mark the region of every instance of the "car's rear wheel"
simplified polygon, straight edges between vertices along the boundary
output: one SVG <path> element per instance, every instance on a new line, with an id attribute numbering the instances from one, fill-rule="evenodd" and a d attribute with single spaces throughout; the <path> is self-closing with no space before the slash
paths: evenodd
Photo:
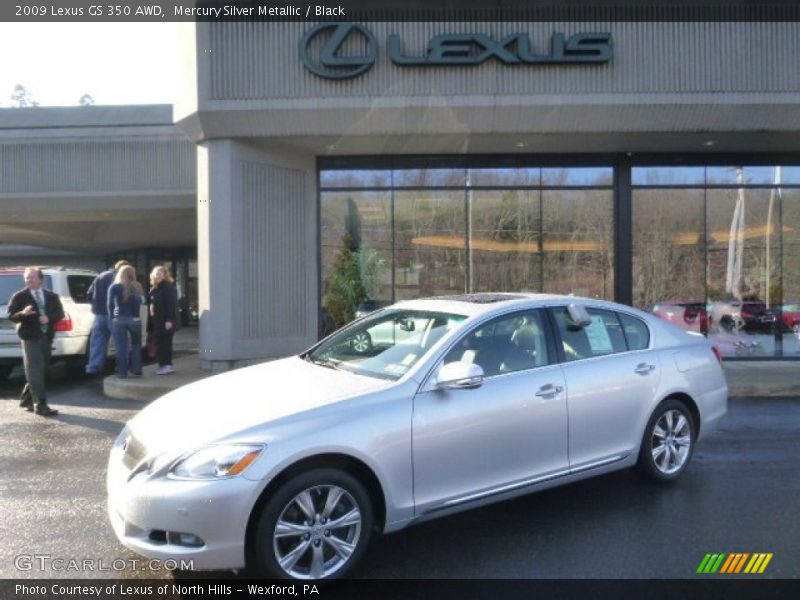
<path id="1" fill-rule="evenodd" d="M 361 558 L 366 550 L 373 525 L 373 512 L 369 496 L 363 485 L 349 473 L 333 469 L 316 469 L 298 475 L 281 486 L 265 505 L 257 525 L 254 553 L 256 570 L 265 576 L 273 578 L 308 580 L 332 579 L 344 577 Z"/>
<path id="2" fill-rule="evenodd" d="M 644 432 L 638 463 L 639 471 L 649 479 L 659 482 L 668 482 L 677 479 L 687 467 L 693 452 L 696 436 L 696 427 L 691 414 L 686 405 L 678 400 L 672 399 L 661 403 L 653 413 Z"/>

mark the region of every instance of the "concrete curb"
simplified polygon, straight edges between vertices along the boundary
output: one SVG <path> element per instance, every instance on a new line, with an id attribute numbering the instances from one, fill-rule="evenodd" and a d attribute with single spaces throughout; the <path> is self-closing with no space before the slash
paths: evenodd
<path id="1" fill-rule="evenodd" d="M 731 397 L 747 398 L 772 397 L 800 397 L 800 362 L 782 361 L 730 361 L 723 365 Z"/>
<path id="2" fill-rule="evenodd" d="M 174 360 L 174 366 L 177 372 L 167 375 L 155 375 L 156 365 L 143 368 L 143 377 L 130 377 L 126 379 L 118 379 L 114 374 L 103 379 L 103 394 L 111 399 L 139 401 L 147 403 L 178 388 L 214 374 L 200 370 L 200 362 L 198 356 L 190 356 Z"/>

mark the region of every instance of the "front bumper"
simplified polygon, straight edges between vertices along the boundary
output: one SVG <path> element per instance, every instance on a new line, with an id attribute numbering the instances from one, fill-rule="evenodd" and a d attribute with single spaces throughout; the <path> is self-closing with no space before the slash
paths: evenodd
<path id="1" fill-rule="evenodd" d="M 123 463 L 121 450 L 115 449 L 111 453 L 107 474 L 108 514 L 116 536 L 124 546 L 148 558 L 164 560 L 191 561 L 194 569 L 237 569 L 245 567 L 245 533 L 250 514 L 260 492 L 262 482 L 248 480 L 242 477 L 208 481 L 194 481 L 174 480 L 140 473 L 129 480 L 130 472 Z M 190 547 L 159 539 L 161 532 L 176 532 L 192 534 L 202 539 L 205 544 L 200 547 Z"/>

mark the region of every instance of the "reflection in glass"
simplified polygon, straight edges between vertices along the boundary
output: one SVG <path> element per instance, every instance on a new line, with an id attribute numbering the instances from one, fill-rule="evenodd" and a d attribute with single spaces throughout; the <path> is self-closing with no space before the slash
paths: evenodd
<path id="1" fill-rule="evenodd" d="M 695 189 L 654 189 L 650 190 L 634 190 L 632 204 L 633 226 L 633 293 L 634 307 L 652 311 L 682 328 L 697 331 L 702 331 L 705 297 L 704 226 L 704 191 Z"/>
<path id="2" fill-rule="evenodd" d="M 353 319 L 357 306 L 367 299 L 392 301 L 391 277 L 392 261 L 391 205 L 389 192 L 324 192 L 321 196 L 321 263 L 323 307 L 327 313 L 323 315 L 323 320 L 332 320 L 337 328 Z"/>
<path id="3" fill-rule="evenodd" d="M 461 192 L 450 192 L 422 190 L 395 193 L 395 300 L 460 293 L 466 291 L 466 223 L 465 194 Z"/>
<path id="4" fill-rule="evenodd" d="M 705 183 L 705 167 L 634 167 L 632 170 L 632 181 L 633 185 L 702 185 Z"/>
<path id="5" fill-rule="evenodd" d="M 543 186 L 611 186 L 613 182 L 613 168 L 609 167 L 571 167 L 567 168 L 543 168 L 541 176 Z"/>
<path id="6" fill-rule="evenodd" d="M 776 354 L 775 334 L 778 326 L 776 308 L 781 298 L 779 246 L 780 231 L 775 204 L 776 196 L 768 189 L 740 189 L 708 190 L 707 251 L 709 339 L 726 355 L 764 355 L 771 356 Z"/>
<path id="7" fill-rule="evenodd" d="M 545 292 L 569 294 L 595 298 L 614 299 L 614 279 L 613 275 L 614 253 L 613 199 L 611 191 L 583 190 L 542 191 L 543 233 L 543 279 Z"/>
<path id="8" fill-rule="evenodd" d="M 781 168 L 780 181 L 781 183 L 797 185 L 800 184 L 800 167 L 796 166 L 784 166 Z"/>
<path id="9" fill-rule="evenodd" d="M 541 169 L 537 168 L 496 168 L 494 169 L 472 169 L 468 170 L 469 186 L 475 186 L 540 186 Z"/>
<path id="10" fill-rule="evenodd" d="M 466 169 L 462 168 L 455 169 L 403 169 L 394 171 L 394 186 L 399 187 L 440 187 L 444 186 L 461 187 L 466 186 Z"/>
<path id="11" fill-rule="evenodd" d="M 474 292 L 507 291 L 541 291 L 541 251 L 540 244 L 541 222 L 539 191 L 506 190 L 502 191 L 471 191 L 470 196 L 470 235 L 471 261 L 470 266 L 471 284 L 470 289 Z"/>
<path id="12" fill-rule="evenodd" d="M 357 188 L 380 187 L 387 187 L 391 186 L 391 171 L 385 170 L 322 170 L 320 173 L 320 186 L 323 188 Z"/>
<path id="13" fill-rule="evenodd" d="M 775 182 L 776 172 L 775 167 L 769 166 L 746 166 L 742 167 L 732 166 L 727 166 L 719 167 L 714 166 L 706 168 L 706 185 L 720 184 L 735 185 L 741 184 L 748 185 L 771 185 Z"/>
<path id="14" fill-rule="evenodd" d="M 784 355 L 788 357 L 800 357 L 800 190 L 794 189 L 783 189 L 781 206 L 782 236 L 782 253 L 781 272 L 783 287 L 781 321 L 781 329 Z"/>

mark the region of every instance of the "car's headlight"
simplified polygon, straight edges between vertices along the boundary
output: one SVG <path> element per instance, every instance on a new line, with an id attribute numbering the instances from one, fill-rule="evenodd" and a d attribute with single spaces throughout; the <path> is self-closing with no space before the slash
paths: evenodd
<path id="1" fill-rule="evenodd" d="M 161 470 L 169 464 L 173 459 L 174 455 L 167 453 L 157 455 L 149 460 L 147 464 L 147 470 L 148 474 L 151 474 Z"/>
<path id="2" fill-rule="evenodd" d="M 212 479 L 239 475 L 249 467 L 264 450 L 264 445 L 237 445 L 212 446 L 199 450 L 180 461 L 170 469 L 168 475 L 177 478 L 200 479 Z"/>
<path id="3" fill-rule="evenodd" d="M 120 449 L 124 446 L 130 435 L 130 431 L 128 425 L 125 425 L 122 430 L 118 435 L 113 444 L 113 448 Z"/>

